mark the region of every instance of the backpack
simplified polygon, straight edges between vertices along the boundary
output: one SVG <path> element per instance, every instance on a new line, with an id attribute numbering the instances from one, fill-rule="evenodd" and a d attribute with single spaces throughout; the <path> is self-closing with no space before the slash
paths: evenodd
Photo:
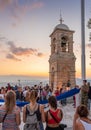
<path id="1" fill-rule="evenodd" d="M 24 130 L 40 130 L 40 124 L 39 124 L 41 120 L 41 114 L 39 110 L 39 106 L 38 104 L 38 108 L 35 112 L 35 110 L 33 111 L 31 110 L 29 105 L 30 104 L 26 105 L 26 122 L 24 126 Z"/>

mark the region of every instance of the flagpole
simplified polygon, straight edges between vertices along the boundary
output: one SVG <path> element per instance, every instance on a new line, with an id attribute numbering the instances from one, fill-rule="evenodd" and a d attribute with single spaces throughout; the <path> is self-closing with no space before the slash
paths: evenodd
<path id="1" fill-rule="evenodd" d="M 82 80 L 86 79 L 86 69 L 85 56 L 85 3 L 84 5 L 85 1 L 83 0 L 81 0 L 81 75 L 82 73 L 81 77 L 82 75 Z"/>

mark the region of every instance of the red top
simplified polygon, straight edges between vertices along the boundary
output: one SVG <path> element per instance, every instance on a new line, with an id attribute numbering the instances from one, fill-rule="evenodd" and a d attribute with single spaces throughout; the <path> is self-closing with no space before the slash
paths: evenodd
<path id="1" fill-rule="evenodd" d="M 55 96 L 58 96 L 60 94 L 59 90 L 56 90 L 55 92 Z"/>
<path id="2" fill-rule="evenodd" d="M 58 122 L 62 121 L 60 120 L 62 119 L 57 116 L 60 110 L 61 109 L 58 109 L 55 111 L 50 110 L 50 111 L 52 114 L 58 121 Z M 53 118 L 52 116 L 51 119 L 48 119 L 48 124 L 57 124 L 57 123 Z M 49 112 L 49 114 L 50 114 L 50 113 Z"/>

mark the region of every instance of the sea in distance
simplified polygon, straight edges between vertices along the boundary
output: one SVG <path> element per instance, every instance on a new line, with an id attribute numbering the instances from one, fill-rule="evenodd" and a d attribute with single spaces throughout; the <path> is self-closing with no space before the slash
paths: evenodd
<path id="1" fill-rule="evenodd" d="M 23 87 L 28 85 L 29 86 L 31 87 L 35 85 L 36 84 L 37 85 L 41 84 L 39 83 L 42 82 L 42 85 L 45 86 L 47 84 L 49 84 L 49 77 L 38 77 L 26 76 L 22 76 L 11 75 L 7 76 L 0 76 L 0 87 L 4 87 L 7 86 L 8 82 L 9 84 L 10 82 L 11 86 L 20 85 Z M 76 84 L 78 85 L 82 85 L 82 80 L 80 78 L 76 78 Z M 87 81 L 91 83 L 91 79 L 87 79 Z"/>
<path id="2" fill-rule="evenodd" d="M 6 76 L 0 76 L 0 87 L 2 87 L 3 86 L 4 87 L 8 85 L 6 84 L 10 83 L 11 86 L 19 85 L 23 87 L 26 86 L 30 86 L 31 87 L 35 85 L 35 84 L 38 85 L 39 85 L 41 81 L 43 85 L 49 84 L 49 78 L 47 77 L 39 77 L 25 76 L 24 76 L 10 75 Z"/>

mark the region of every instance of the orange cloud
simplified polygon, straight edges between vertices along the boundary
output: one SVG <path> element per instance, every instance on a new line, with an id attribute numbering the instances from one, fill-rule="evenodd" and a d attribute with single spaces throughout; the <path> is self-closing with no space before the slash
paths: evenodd
<path id="1" fill-rule="evenodd" d="M 38 57 L 43 57 L 44 55 L 44 54 L 40 52 L 38 53 L 37 54 Z"/>
<path id="2" fill-rule="evenodd" d="M 41 58 L 41 57 L 45 56 L 45 54 L 41 52 L 38 51 L 38 49 L 32 48 L 26 48 L 19 46 L 18 48 L 13 41 L 10 41 L 6 40 L 3 36 L 2 38 L 1 36 L 1 42 L 2 40 L 2 39 L 5 39 L 1 44 L 0 42 L 0 48 L 1 46 L 0 51 L 2 51 L 2 54 L 3 52 L 5 56 L 6 54 L 6 58 L 9 59 L 17 61 L 21 61 L 21 58 L 19 57 L 24 56 L 26 57 L 27 55 L 27 57 L 33 55 Z M 8 48 L 7 49 L 5 52 L 4 48 Z M 6 43 L 7 44 L 2 44 L 4 43 Z"/>
<path id="3" fill-rule="evenodd" d="M 28 55 L 26 56 L 36 54 L 37 50 L 32 48 L 29 48 L 17 47 L 15 45 L 12 41 L 10 41 L 7 43 L 9 46 L 9 51 L 13 54 L 19 56 L 24 55 Z"/>
<path id="4" fill-rule="evenodd" d="M 6 58 L 9 59 L 17 61 L 21 61 L 21 60 L 17 58 L 13 55 L 11 54 L 7 54 Z"/>

